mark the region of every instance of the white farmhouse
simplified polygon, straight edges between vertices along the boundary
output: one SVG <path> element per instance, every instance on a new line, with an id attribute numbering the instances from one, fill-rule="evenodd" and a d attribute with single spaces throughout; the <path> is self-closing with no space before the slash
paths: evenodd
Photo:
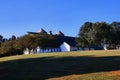
<path id="1" fill-rule="evenodd" d="M 39 47 L 41 45 L 36 46 L 36 49 L 31 49 L 30 51 L 27 47 L 24 51 L 24 54 L 30 54 L 31 52 L 34 53 L 39 53 L 54 52 L 68 52 L 72 51 L 83 50 L 83 48 L 75 46 L 77 45 L 77 42 L 75 40 L 76 37 L 66 36 L 60 31 L 59 30 L 56 34 L 52 34 L 52 31 L 50 31 L 50 34 L 48 34 L 45 30 L 41 28 L 38 32 L 28 32 L 28 35 L 32 35 L 31 36 L 44 34 L 48 35 L 53 35 L 56 39 L 58 42 L 57 47 L 52 47 L 54 48 L 47 47 L 43 49 Z M 88 48 L 84 48 L 84 50 L 88 50 Z M 94 48 L 91 49 L 94 50 Z"/>

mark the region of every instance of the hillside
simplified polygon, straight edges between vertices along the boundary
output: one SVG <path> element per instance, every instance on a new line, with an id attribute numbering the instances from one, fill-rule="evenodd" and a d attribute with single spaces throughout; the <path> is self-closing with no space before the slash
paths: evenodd
<path id="1" fill-rule="evenodd" d="M 116 51 L 113 50 L 109 51 L 87 51 L 73 52 L 69 52 L 57 53 L 37 54 L 25 55 L 15 56 L 0 58 L 0 80 L 42 80 L 46 79 L 55 80 L 70 80 L 68 79 L 75 80 L 120 80 L 120 51 L 118 50 Z"/>

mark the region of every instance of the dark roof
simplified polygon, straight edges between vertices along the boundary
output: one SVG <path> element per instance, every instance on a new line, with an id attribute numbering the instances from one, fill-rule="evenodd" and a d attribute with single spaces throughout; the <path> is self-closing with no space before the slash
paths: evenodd
<path id="1" fill-rule="evenodd" d="M 43 34 L 47 34 L 47 32 L 42 28 L 37 32 L 41 34 L 42 33 Z"/>
<path id="2" fill-rule="evenodd" d="M 64 35 L 60 30 L 59 33 L 58 31 L 56 35 L 54 35 L 58 42 L 58 46 L 62 45 L 64 42 L 65 42 L 71 46 L 74 47 L 78 44 L 77 43 L 75 40 L 75 37 L 65 36 Z M 34 34 L 32 35 L 37 34 L 47 34 L 47 32 L 43 29 L 42 28 L 38 31 L 40 32 L 28 32 L 28 34 Z M 49 34 L 48 33 L 48 35 L 49 35 Z"/>
<path id="3" fill-rule="evenodd" d="M 56 36 L 56 38 L 59 44 L 59 46 L 65 42 L 71 46 L 74 47 L 78 44 L 77 43 L 75 40 L 75 37 L 63 36 Z"/>
<path id="4" fill-rule="evenodd" d="M 37 32 L 26 32 L 29 34 L 47 34 L 47 32 L 42 28 Z"/>
<path id="5" fill-rule="evenodd" d="M 33 32 L 26 32 L 29 34 L 37 34 L 39 33 Z"/>

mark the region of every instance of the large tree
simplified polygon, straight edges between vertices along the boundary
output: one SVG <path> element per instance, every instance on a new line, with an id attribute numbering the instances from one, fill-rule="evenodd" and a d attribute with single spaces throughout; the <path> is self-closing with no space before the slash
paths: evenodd
<path id="1" fill-rule="evenodd" d="M 75 40 L 78 42 L 78 46 L 86 47 L 87 45 L 88 47 L 92 44 L 88 42 L 92 41 L 88 38 L 88 31 L 89 33 L 92 28 L 93 23 L 89 22 L 85 22 L 87 23 L 83 23 L 85 24 L 81 26 L 83 27 L 81 27 L 79 33 L 78 34 L 78 38 Z"/>
<path id="2" fill-rule="evenodd" d="M 78 34 L 78 38 L 75 40 L 79 43 L 77 44 L 80 45 L 87 47 L 86 46 L 90 47 L 91 45 L 95 45 L 103 47 L 102 46 L 101 44 L 107 44 L 111 42 L 113 33 L 113 29 L 110 25 L 105 22 L 98 22 L 94 23 L 90 22 L 85 22 L 87 23 L 84 23 L 80 29 L 79 33 Z"/>

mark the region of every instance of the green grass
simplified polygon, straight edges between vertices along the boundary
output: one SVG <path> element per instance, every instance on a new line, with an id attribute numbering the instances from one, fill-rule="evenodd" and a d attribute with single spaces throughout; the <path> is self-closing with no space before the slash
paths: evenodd
<path id="1" fill-rule="evenodd" d="M 43 80 L 47 79 L 54 80 L 58 79 L 63 80 L 120 80 L 120 75 L 116 74 L 117 75 L 112 75 L 111 71 L 119 71 L 120 69 L 120 52 L 119 50 L 113 51 L 115 50 L 111 50 L 109 51 L 88 51 L 70 52 L 52 53 L 35 54 L 27 55 L 22 55 L 7 57 L 0 58 L 0 80 Z M 72 76 L 71 78 L 71 75 L 74 75 L 74 77 Z M 67 75 L 67 79 L 66 77 Z"/>

